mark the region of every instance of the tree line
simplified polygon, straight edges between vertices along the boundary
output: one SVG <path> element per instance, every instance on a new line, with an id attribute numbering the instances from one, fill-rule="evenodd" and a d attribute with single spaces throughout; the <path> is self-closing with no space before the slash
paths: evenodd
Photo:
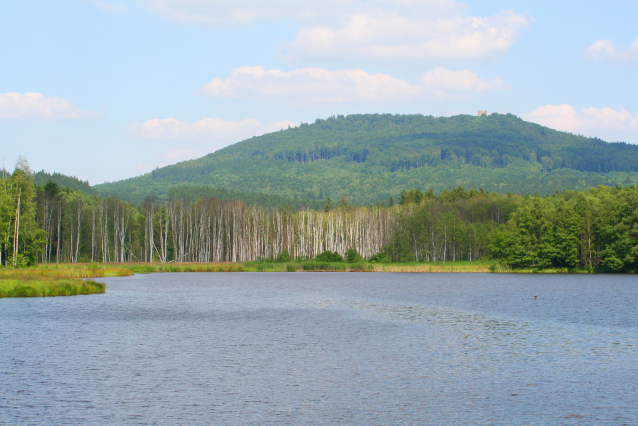
<path id="1" fill-rule="evenodd" d="M 600 187 L 584 191 L 567 191 L 544 197 L 489 193 L 481 189 L 468 191 L 461 187 L 437 193 L 415 189 L 398 194 L 397 200 L 366 207 L 350 205 L 344 196 L 334 207 L 329 201 L 322 209 L 272 207 L 213 197 L 195 198 L 174 193 L 165 201 L 151 195 L 139 205 L 114 197 L 104 197 L 59 186 L 51 181 L 41 186 L 35 184 L 27 162 L 21 159 L 12 173 L 3 171 L 0 189 L 0 262 L 6 266 L 21 266 L 35 263 L 88 262 L 199 262 L 244 261 L 275 257 L 284 251 L 295 259 L 313 259 L 327 251 L 346 257 L 349 250 L 354 250 L 367 260 L 377 262 L 477 260 L 491 258 L 514 268 L 577 268 L 607 271 L 635 271 L 638 267 L 638 188 Z"/>
<path id="2" fill-rule="evenodd" d="M 568 191 L 547 197 L 529 196 L 523 198 L 507 223 L 495 229 L 490 241 L 490 250 L 492 257 L 500 259 L 515 268 L 550 268 L 554 267 L 575 268 L 616 272 L 632 272 L 638 270 L 638 188 L 634 186 L 625 188 L 600 186 L 586 191 Z"/>

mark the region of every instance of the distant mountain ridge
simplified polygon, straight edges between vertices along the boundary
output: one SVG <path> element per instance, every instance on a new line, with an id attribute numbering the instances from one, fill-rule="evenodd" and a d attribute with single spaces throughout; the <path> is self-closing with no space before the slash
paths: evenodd
<path id="1" fill-rule="evenodd" d="M 157 169 L 145 175 L 113 183 L 97 185 L 96 189 L 103 195 L 117 195 L 137 202 L 149 194 L 166 195 L 176 185 L 185 184 L 223 188 L 228 190 L 272 194 L 304 200 L 336 199 L 343 193 L 352 203 L 367 204 L 395 196 L 403 189 L 418 188 L 439 191 L 459 186 L 481 188 L 489 191 L 545 194 L 566 189 L 583 189 L 601 184 L 624 185 L 638 182 L 638 146 L 624 143 L 611 143 L 558 131 L 525 121 L 512 114 L 494 114 L 480 117 L 467 115 L 440 117 L 415 115 L 367 114 L 336 116 L 242 141 L 200 158 Z"/>

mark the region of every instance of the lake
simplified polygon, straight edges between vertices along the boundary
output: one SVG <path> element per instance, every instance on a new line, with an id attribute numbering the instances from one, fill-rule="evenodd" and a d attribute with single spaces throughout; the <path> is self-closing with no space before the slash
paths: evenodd
<path id="1" fill-rule="evenodd" d="M 638 425 L 638 280 L 635 276 L 607 275 L 318 273 L 164 273 L 100 279 L 108 284 L 106 294 L 56 298 L 0 299 L 0 424 L 21 425 L 296 425 L 301 424 L 418 425 Z"/>

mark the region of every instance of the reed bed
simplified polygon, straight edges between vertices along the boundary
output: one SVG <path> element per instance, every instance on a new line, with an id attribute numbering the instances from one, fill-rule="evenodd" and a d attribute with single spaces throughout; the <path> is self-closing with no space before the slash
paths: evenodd
<path id="1" fill-rule="evenodd" d="M 106 285 L 101 283 L 90 280 L 74 279 L 40 280 L 32 279 L 2 279 L 0 282 L 0 298 L 15 297 L 41 297 L 62 296 L 83 295 L 90 294 L 105 293 Z"/>
<path id="2" fill-rule="evenodd" d="M 569 268 L 547 268 L 543 269 L 533 268 L 526 268 L 524 269 L 515 269 L 508 271 L 500 271 L 503 272 L 522 273 L 545 274 L 559 274 L 582 273 L 591 273 L 587 270 L 582 270 L 574 269 L 570 270 Z"/>
<path id="3" fill-rule="evenodd" d="M 489 266 L 479 265 L 473 267 L 465 266 L 457 266 L 451 265 L 447 266 L 433 265 L 413 265 L 409 266 L 393 265 L 376 265 L 374 268 L 374 272 L 391 272 L 408 273 L 412 272 L 431 273 L 481 273 L 490 272 Z"/>
<path id="4" fill-rule="evenodd" d="M 38 280 L 49 280 L 79 278 L 116 277 L 121 276 L 129 276 L 135 274 L 131 270 L 120 266 L 116 267 L 102 266 L 93 266 L 93 264 L 79 264 L 71 265 L 62 264 L 58 265 L 41 265 L 34 268 L 0 270 L 0 280 L 11 279 L 18 279 L 27 280 L 31 279 Z"/>
<path id="5" fill-rule="evenodd" d="M 246 270 L 244 263 L 222 262 L 209 263 L 189 262 L 183 263 L 144 263 L 134 264 L 136 263 L 123 264 L 122 268 L 125 268 L 133 273 L 149 273 L 172 272 L 245 272 Z"/>
<path id="6" fill-rule="evenodd" d="M 343 272 L 347 271 L 348 267 L 347 263 L 340 263 L 334 262 L 336 263 L 320 262 L 304 262 L 301 264 L 303 271 L 310 271 L 317 272 L 315 271 L 334 272 Z"/>
<path id="7" fill-rule="evenodd" d="M 40 265 L 34 268 L 16 269 L 0 269 L 0 298 L 11 297 L 39 297 L 105 293 L 105 284 L 85 279 L 90 278 L 106 277 L 129 276 L 135 272 L 120 266 L 102 265 L 95 263 L 89 264 L 52 264 Z"/>
<path id="8" fill-rule="evenodd" d="M 248 261 L 243 263 L 245 267 L 245 272 L 296 272 L 302 269 L 301 263 L 297 262 L 288 262 L 286 263 L 262 261 Z"/>
<path id="9" fill-rule="evenodd" d="M 372 264 L 365 262 L 357 263 L 335 262 L 303 261 L 291 262 L 283 263 L 285 262 L 251 261 L 253 262 L 245 262 L 247 272 L 295 272 L 299 271 L 314 272 L 372 272 L 373 268 Z"/>

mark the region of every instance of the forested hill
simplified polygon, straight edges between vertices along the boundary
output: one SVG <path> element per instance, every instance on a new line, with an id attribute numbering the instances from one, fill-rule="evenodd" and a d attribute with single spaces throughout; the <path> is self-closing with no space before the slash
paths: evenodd
<path id="1" fill-rule="evenodd" d="M 84 181 L 78 178 L 65 175 L 57 172 L 51 173 L 41 170 L 33 175 L 35 185 L 44 186 L 51 181 L 61 188 L 68 187 L 75 191 L 82 192 L 86 194 L 94 194 L 97 192 L 90 185 L 88 181 Z"/>
<path id="2" fill-rule="evenodd" d="M 158 169 L 141 177 L 95 186 L 102 195 L 116 195 L 138 202 L 152 192 L 162 197 L 178 184 L 203 185 L 237 191 L 268 193 L 305 200 L 338 199 L 342 193 L 353 203 L 364 204 L 387 200 L 391 196 L 396 197 L 401 190 L 412 188 L 439 191 L 461 185 L 467 188 L 483 188 L 487 191 L 546 194 L 567 189 L 583 189 L 601 184 L 622 185 L 638 182 L 638 146 L 624 143 L 608 143 L 596 138 L 590 138 L 557 131 L 523 120 L 513 115 L 493 114 L 481 117 L 462 115 L 447 118 L 417 115 L 370 114 L 362 115 L 336 116 L 243 141 L 201 158 Z"/>

